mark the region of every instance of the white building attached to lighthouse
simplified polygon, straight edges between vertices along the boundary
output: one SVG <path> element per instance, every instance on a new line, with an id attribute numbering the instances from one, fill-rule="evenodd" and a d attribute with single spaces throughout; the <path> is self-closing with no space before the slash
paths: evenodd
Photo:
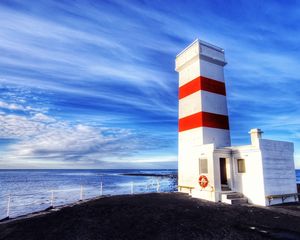
<path id="1" fill-rule="evenodd" d="M 297 197 L 296 180 L 294 166 L 294 156 L 293 143 L 287 142 L 268 140 L 261 138 L 262 133 L 260 129 L 254 129 L 250 130 L 251 140 L 251 145 L 235 147 L 231 146 L 225 82 L 223 69 L 226 63 L 223 49 L 202 41 L 196 40 L 176 56 L 176 70 L 179 74 L 179 109 L 178 132 L 178 191 L 186 192 L 195 197 L 213 201 L 221 201 L 231 203 L 240 202 L 247 202 L 264 206 L 278 203 L 296 201 Z"/>

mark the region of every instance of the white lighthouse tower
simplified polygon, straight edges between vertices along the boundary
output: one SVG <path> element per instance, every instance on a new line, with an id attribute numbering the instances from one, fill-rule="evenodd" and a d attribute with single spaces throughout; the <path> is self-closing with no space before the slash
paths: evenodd
<path id="1" fill-rule="evenodd" d="M 185 186 L 182 191 L 190 191 L 190 187 L 195 185 L 195 179 L 194 174 L 198 176 L 198 167 L 194 164 L 200 162 L 199 155 L 204 157 L 205 153 L 204 145 L 211 144 L 205 147 L 208 148 L 230 146 L 230 136 L 225 84 L 223 67 L 226 63 L 223 49 L 204 42 L 198 39 L 176 56 L 176 70 L 179 74 L 179 128 L 178 147 L 179 155 L 178 159 L 179 169 L 179 186 Z M 202 166 L 207 169 L 208 162 L 203 160 Z M 207 159 L 206 155 L 203 159 Z M 204 170 L 208 175 L 208 172 Z"/>
<path id="2" fill-rule="evenodd" d="M 286 201 L 295 201 L 297 197 L 296 190 L 296 183 L 293 158 L 293 143 L 262 139 L 262 131 L 258 129 L 251 129 L 251 144 L 243 146 L 231 146 L 224 74 L 224 67 L 226 63 L 223 49 L 197 39 L 176 56 L 176 65 L 175 69 L 179 74 L 179 108 L 178 131 L 178 191 L 186 192 L 196 197 L 212 201 L 235 202 L 248 202 L 261 205 L 268 205 Z"/>
<path id="3" fill-rule="evenodd" d="M 176 56 L 176 70 L 179 74 L 179 148 L 185 148 L 185 145 L 191 146 L 191 144 L 205 144 L 214 143 L 216 147 L 225 146 L 230 146 L 230 137 L 226 96 L 226 91 L 224 79 L 224 73 L 223 68 L 226 64 L 224 55 L 224 51 L 220 48 L 196 39 L 190 46 L 189 46 Z"/>

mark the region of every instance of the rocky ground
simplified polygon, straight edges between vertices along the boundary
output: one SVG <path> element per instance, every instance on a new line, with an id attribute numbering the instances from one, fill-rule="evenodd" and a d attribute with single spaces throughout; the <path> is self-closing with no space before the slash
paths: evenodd
<path id="1" fill-rule="evenodd" d="M 62 239 L 70 240 L 75 239 L 144 239 L 211 239 L 300 239 L 300 204 L 294 204 L 278 207 L 265 208 L 252 206 L 230 205 L 209 202 L 197 199 L 193 199 L 182 193 L 153 193 L 152 194 L 130 195 L 106 197 L 65 207 L 55 211 L 37 214 L 33 216 L 8 221 L 0 223 L 0 239 L 13 240 L 41 239 L 45 240 Z"/>

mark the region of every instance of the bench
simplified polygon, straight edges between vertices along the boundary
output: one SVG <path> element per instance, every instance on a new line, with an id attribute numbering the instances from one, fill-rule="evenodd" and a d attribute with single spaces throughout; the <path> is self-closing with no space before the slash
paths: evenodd
<path id="1" fill-rule="evenodd" d="M 182 188 L 184 188 L 189 189 L 190 195 L 193 188 L 194 190 L 194 187 L 188 186 L 178 185 L 178 188 L 180 192 Z"/>
<path id="2" fill-rule="evenodd" d="M 285 200 L 290 197 L 294 197 L 295 201 L 296 201 L 298 197 L 299 200 L 300 193 L 290 193 L 292 194 L 288 194 L 272 195 L 266 196 L 267 200 L 268 199 L 270 205 L 271 203 L 271 201 L 276 198 L 281 198 L 283 204 Z"/>

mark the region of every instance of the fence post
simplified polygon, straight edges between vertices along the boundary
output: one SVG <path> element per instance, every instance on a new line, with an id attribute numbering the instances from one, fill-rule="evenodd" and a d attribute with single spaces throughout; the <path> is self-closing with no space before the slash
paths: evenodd
<path id="1" fill-rule="evenodd" d="M 103 185 L 101 181 L 100 183 L 100 196 L 104 195 L 103 194 Z"/>
<path id="2" fill-rule="evenodd" d="M 83 186 L 81 184 L 80 193 L 80 199 L 82 202 L 83 198 Z"/>
<path id="3" fill-rule="evenodd" d="M 51 199 L 50 204 L 52 205 L 50 205 L 53 209 L 54 205 L 54 192 L 52 189 L 51 194 Z"/>
<path id="4" fill-rule="evenodd" d="M 7 218 L 9 218 L 10 212 L 10 206 L 11 198 L 11 194 L 8 195 L 7 209 Z"/>
<path id="5" fill-rule="evenodd" d="M 131 194 L 135 193 L 134 192 L 134 186 L 132 181 L 131 183 Z"/>

